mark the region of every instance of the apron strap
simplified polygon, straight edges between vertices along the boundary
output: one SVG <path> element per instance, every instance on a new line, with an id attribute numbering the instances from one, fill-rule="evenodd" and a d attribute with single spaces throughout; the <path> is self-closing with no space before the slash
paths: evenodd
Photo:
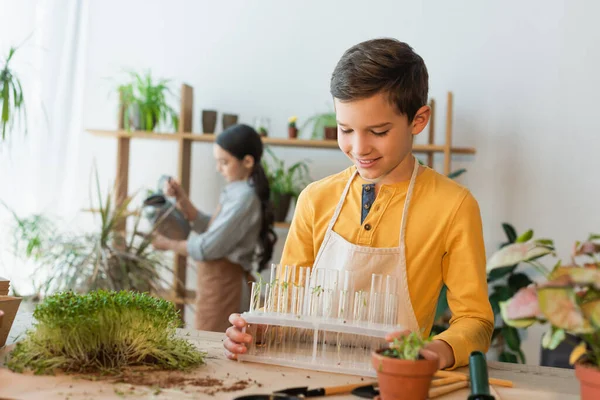
<path id="1" fill-rule="evenodd" d="M 408 211 L 408 207 L 411 200 L 414 187 L 419 168 L 419 163 L 417 159 L 413 155 L 414 161 L 414 166 L 406 197 L 405 202 L 403 208 L 401 224 L 400 229 L 399 243 L 399 247 L 404 249 L 405 245 L 405 241 L 406 223 Z"/>
<path id="2" fill-rule="evenodd" d="M 339 216 L 342 207 L 353 180 L 357 173 L 357 169 L 355 169 L 348 181 L 337 205 L 333 215 L 328 226 L 326 233 L 332 231 L 333 227 Z"/>

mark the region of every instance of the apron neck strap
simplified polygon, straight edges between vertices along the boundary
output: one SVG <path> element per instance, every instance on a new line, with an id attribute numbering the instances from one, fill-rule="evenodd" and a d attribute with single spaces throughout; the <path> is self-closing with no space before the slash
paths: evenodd
<path id="1" fill-rule="evenodd" d="M 332 230 L 334 225 L 338 218 L 345 199 L 350 188 L 352 182 L 357 173 L 357 169 L 355 169 L 348 181 L 346 185 L 332 217 L 328 226 L 327 231 L 331 231 Z"/>
<path id="2" fill-rule="evenodd" d="M 400 247 L 404 247 L 405 239 L 406 223 L 408 211 L 409 204 L 411 200 L 419 168 L 419 162 L 416 157 L 413 156 L 414 160 L 414 166 L 406 197 L 404 204 L 400 229 L 399 244 Z"/>

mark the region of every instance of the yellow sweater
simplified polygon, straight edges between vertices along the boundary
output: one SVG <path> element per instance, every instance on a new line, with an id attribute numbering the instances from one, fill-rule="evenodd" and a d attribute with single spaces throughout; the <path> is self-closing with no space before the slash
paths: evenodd
<path id="1" fill-rule="evenodd" d="M 417 177 L 408 212 L 406 240 L 407 275 L 411 301 L 420 327 L 429 335 L 433 325 L 438 297 L 443 284 L 448 288 L 447 297 L 452 316 L 449 329 L 434 338 L 447 342 L 453 349 L 455 360 L 454 368 L 468 364 L 470 352 L 477 350 L 486 352 L 490 344 L 494 323 L 494 317 L 488 298 L 488 288 L 486 278 L 486 260 L 479 207 L 471 193 L 450 179 L 426 167 Z M 284 248 L 281 265 L 312 266 L 322 242 L 328 225 L 345 186 L 355 167 L 350 167 L 342 172 L 312 183 L 299 196 L 295 213 Z M 349 192 L 333 230 L 349 242 L 359 245 L 374 247 L 397 247 L 403 206 L 409 181 L 382 186 L 362 226 L 361 214 L 362 185 L 368 183 L 357 175 L 353 181 Z M 368 224 L 372 227 L 368 230 L 363 227 Z"/>

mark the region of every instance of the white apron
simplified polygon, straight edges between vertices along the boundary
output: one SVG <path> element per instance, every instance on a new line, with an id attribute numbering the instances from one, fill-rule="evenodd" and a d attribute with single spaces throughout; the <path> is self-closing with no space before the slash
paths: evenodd
<path id="1" fill-rule="evenodd" d="M 405 248 L 405 238 L 407 213 L 419 167 L 419 162 L 415 158 L 415 164 L 407 192 L 400 225 L 399 246 L 390 248 L 378 248 L 356 245 L 349 242 L 332 230 L 337 220 L 351 184 L 357 173 L 356 169 L 346 185 L 330 222 L 312 268 L 321 268 L 354 271 L 355 290 L 370 290 L 371 274 L 395 275 L 397 279 L 398 286 L 397 290 L 398 298 L 398 324 L 403 328 L 418 332 L 419 326 L 411 302 L 408 287 Z"/>

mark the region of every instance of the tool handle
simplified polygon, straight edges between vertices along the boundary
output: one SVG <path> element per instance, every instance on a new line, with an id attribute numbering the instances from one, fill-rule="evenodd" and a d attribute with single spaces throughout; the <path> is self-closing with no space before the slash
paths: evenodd
<path id="1" fill-rule="evenodd" d="M 432 380 L 430 387 L 437 387 L 446 385 L 457 382 L 464 381 L 464 380 L 459 377 L 446 377 L 448 378 L 444 378 L 436 379 Z"/>
<path id="2" fill-rule="evenodd" d="M 325 396 L 340 394 L 350 393 L 353 390 L 359 387 L 363 387 L 364 386 L 369 385 L 369 383 L 362 382 L 360 383 L 354 384 L 340 385 L 342 386 L 328 387 L 324 388 L 325 390 Z M 376 384 L 376 381 L 375 383 L 372 384 Z"/>
<path id="3" fill-rule="evenodd" d="M 460 380 L 468 381 L 469 379 L 468 375 L 459 372 L 439 370 L 435 374 L 435 376 L 440 378 L 457 377 L 461 377 Z M 505 387 L 512 387 L 514 386 L 512 381 L 500 379 L 493 378 L 489 378 L 488 381 L 490 385 L 495 385 Z"/>
<path id="4" fill-rule="evenodd" d="M 428 395 L 429 399 L 437 397 L 468 387 L 468 381 L 462 381 L 454 383 L 443 386 L 430 389 Z"/>

